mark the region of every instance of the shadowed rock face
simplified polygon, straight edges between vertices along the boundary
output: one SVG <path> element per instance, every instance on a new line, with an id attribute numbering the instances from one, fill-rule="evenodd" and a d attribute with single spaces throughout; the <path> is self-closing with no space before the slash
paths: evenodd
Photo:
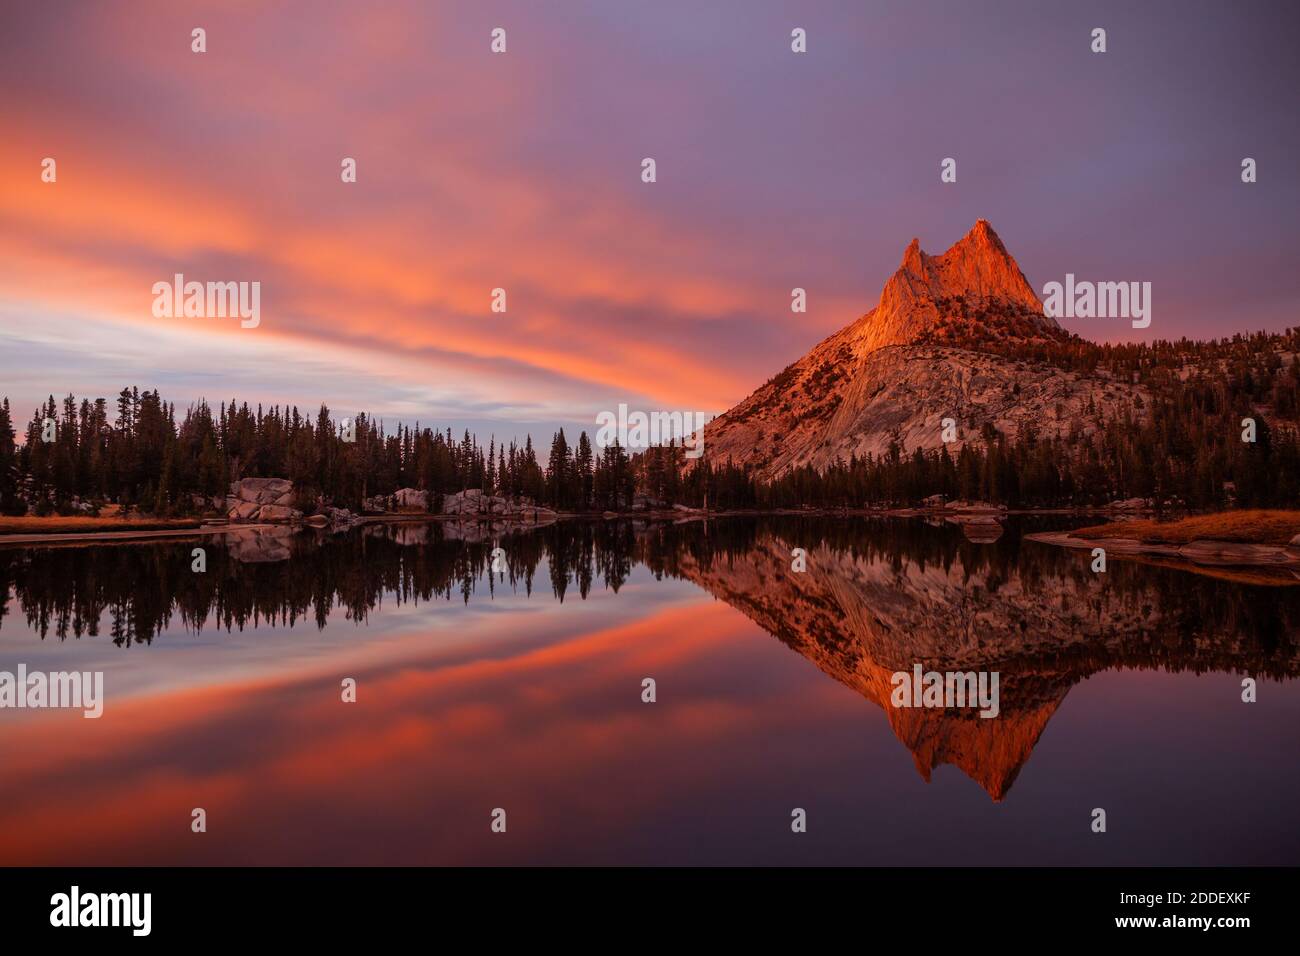
<path id="1" fill-rule="evenodd" d="M 943 344 L 943 323 L 956 319 L 1018 342 L 1062 334 L 991 226 L 981 219 L 965 237 L 939 257 L 924 253 L 915 239 L 906 249 L 901 266 L 887 282 L 876 307 L 826 340 L 705 428 L 704 454 L 715 462 L 749 463 L 769 478 L 808 464 L 821 470 L 840 458 L 884 453 L 895 431 L 908 451 L 942 445 L 941 419 L 951 416 L 962 425 L 951 452 L 959 451 L 971 421 L 986 422 L 1012 437 L 1029 423 L 1043 436 L 1065 437 L 1091 403 L 1104 418 L 1126 410 L 1141 418 L 1137 397 L 1150 398 L 1136 386 Z"/>
<path id="2" fill-rule="evenodd" d="M 1109 573 L 1104 582 L 1080 561 L 1052 561 L 1053 573 L 1042 573 L 1042 553 L 1034 552 L 1035 562 L 989 565 L 977 559 L 982 546 L 970 543 L 940 560 L 915 560 L 887 551 L 864 555 L 822 546 L 807 548 L 807 571 L 791 572 L 791 548 L 803 545 L 774 533 L 761 536 L 752 549 L 723 561 L 701 562 L 686 555 L 676 568 L 680 574 L 742 612 L 829 675 L 883 708 L 896 736 L 911 750 L 918 770 L 927 781 L 935 767 L 946 762 L 960 768 L 998 801 L 1007 793 L 1058 706 L 1075 683 L 1098 671 L 1117 667 L 1212 670 L 1290 677 L 1300 673 L 1300 646 L 1293 628 L 1272 647 L 1262 648 L 1228 620 L 1200 620 L 1183 605 L 1171 613 L 1148 577 Z M 997 671 L 1000 675 L 1000 715 L 980 718 L 977 709 L 895 708 L 890 702 L 892 675 L 920 663 L 926 671 Z"/>

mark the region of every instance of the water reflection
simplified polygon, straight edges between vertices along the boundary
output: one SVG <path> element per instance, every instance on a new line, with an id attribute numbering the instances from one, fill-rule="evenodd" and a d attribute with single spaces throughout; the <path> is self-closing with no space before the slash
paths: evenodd
<path id="1" fill-rule="evenodd" d="M 745 549 L 724 562 L 701 561 L 683 553 L 673 570 L 732 605 L 834 678 L 880 706 L 927 781 L 937 764 L 955 763 L 997 800 L 1006 794 L 1068 689 L 1101 670 L 1120 669 L 1237 673 L 1256 677 L 1287 678 L 1300 673 L 1300 588 L 1248 586 L 1179 569 L 1112 561 L 1105 575 L 1093 574 L 1085 557 L 1009 536 L 992 546 L 916 522 L 879 525 L 868 535 L 843 526 L 819 527 L 802 523 L 764 529 Z M 934 671 L 998 671 L 1003 709 L 997 719 L 981 719 L 974 710 L 901 709 L 890 706 L 891 675 L 919 664 Z M 790 573 L 790 554 L 795 546 L 807 550 L 807 571 Z"/>
<path id="2" fill-rule="evenodd" d="M 975 543 L 955 528 L 916 521 L 771 518 L 647 525 L 625 521 L 562 523 L 534 530 L 418 524 L 369 526 L 338 535 L 310 531 L 145 544 L 0 550 L 0 584 L 12 595 L 0 625 L 1 670 L 34 645 L 54 644 L 46 660 L 77 668 L 92 647 L 115 646 L 133 668 L 195 669 L 198 652 L 158 657 L 190 632 L 230 642 L 273 625 L 311 634 L 342 619 L 363 693 L 357 711 L 338 706 L 336 662 L 311 673 L 260 674 L 111 703 L 105 721 L 0 728 L 9 750 L 0 811 L 1 856 L 14 861 L 66 860 L 81 845 L 99 862 L 230 861 L 270 862 L 617 861 L 638 857 L 676 861 L 742 862 L 753 835 L 696 832 L 681 818 L 716 804 L 729 812 L 788 814 L 788 781 L 851 779 L 863 698 L 879 706 L 925 780 L 943 763 L 957 767 L 996 801 L 1003 801 L 1071 688 L 1101 673 L 1231 674 L 1286 680 L 1300 672 L 1300 588 L 1255 586 L 1158 566 L 1113 560 L 1105 576 L 1091 573 L 1086 555 L 1023 541 L 1015 523 L 995 542 Z M 1001 715 L 984 721 L 972 712 L 890 708 L 889 675 L 918 663 L 928 670 L 997 670 L 1001 675 Z M 478 643 L 437 651 L 425 630 L 421 654 L 390 665 L 374 650 L 384 622 L 428 605 L 433 616 L 459 616 Z M 520 835 L 506 851 L 453 823 L 507 802 L 518 811 Z M 200 804 L 236 829 L 218 849 L 158 828 L 158 819 L 184 820 Z M 816 667 L 796 669 L 757 646 L 736 611 Z M 657 674 L 665 695 L 655 710 L 639 704 L 640 678 Z M 487 604 L 511 611 L 495 625 L 462 616 Z M 907 798 L 907 783 L 891 779 L 879 807 Z M 206 574 L 189 570 L 194 546 L 209 549 Z M 555 817 L 583 821 L 564 841 L 537 832 L 565 833 Z M 807 846 L 825 863 L 840 851 L 816 839 Z M 790 570 L 795 547 L 807 551 L 806 572 Z M 86 791 L 96 795 L 93 818 L 77 811 Z M 1170 750 L 1194 758 L 1198 741 L 1184 740 Z M 508 637 L 493 645 L 482 637 L 494 627 Z M 355 857 L 359 831 L 370 848 Z M 497 547 L 503 571 L 489 573 Z M 1279 823 L 1294 836 L 1294 814 Z M 663 831 L 670 820 L 682 844 Z"/>

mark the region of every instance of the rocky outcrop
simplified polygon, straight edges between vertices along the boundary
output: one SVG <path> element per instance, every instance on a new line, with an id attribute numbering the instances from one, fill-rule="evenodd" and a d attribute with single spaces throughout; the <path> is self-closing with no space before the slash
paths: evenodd
<path id="1" fill-rule="evenodd" d="M 635 494 L 632 499 L 631 510 L 635 512 L 671 510 L 672 506 L 669 502 L 643 494 Z"/>
<path id="2" fill-rule="evenodd" d="M 276 523 L 300 521 L 303 517 L 302 512 L 288 506 L 271 504 L 267 504 L 259 507 L 256 517 L 260 521 Z"/>
<path id="3" fill-rule="evenodd" d="M 392 494 L 371 496 L 364 499 L 362 503 L 363 511 L 375 514 L 394 512 L 429 512 L 429 495 L 427 491 L 410 488 L 401 488 Z"/>
<path id="4" fill-rule="evenodd" d="M 941 256 L 927 256 L 913 239 L 898 270 L 885 286 L 877 308 L 828 338 L 729 411 L 704 427 L 704 452 L 709 461 L 748 463 L 770 478 L 807 464 L 822 470 L 839 459 L 883 454 L 896 435 L 906 452 L 946 446 L 954 457 L 967 441 L 981 441 L 980 430 L 986 423 L 1011 438 L 1030 426 L 1042 437 L 1088 436 L 1101 420 L 1126 412 L 1141 421 L 1151 398 L 1141 387 L 1096 375 L 1088 376 L 1039 363 L 943 344 L 959 340 L 952 329 L 975 329 L 983 335 L 1026 344 L 1062 335 L 990 225 L 981 219 L 970 233 Z M 955 436 L 944 428 L 944 418 L 955 421 Z"/>
<path id="5" fill-rule="evenodd" d="M 959 499 L 948 500 L 940 493 L 923 498 L 921 506 L 924 510 L 941 511 L 947 514 L 956 513 L 957 515 L 990 516 L 996 518 L 1004 517 L 1008 510 L 1006 505 L 977 501 L 967 501 Z"/>
<path id="6" fill-rule="evenodd" d="M 428 492 L 411 488 L 401 488 L 392 496 L 394 507 L 400 510 L 411 510 L 428 511 Z"/>
<path id="7" fill-rule="evenodd" d="M 303 513 L 295 507 L 295 491 L 291 481 L 280 478 L 245 478 L 232 482 L 224 507 L 228 518 L 234 521 L 258 521 L 292 523 L 302 521 Z"/>
<path id="8" fill-rule="evenodd" d="M 327 504 L 318 505 L 318 511 L 311 517 L 316 518 L 323 518 L 331 528 L 343 528 L 352 526 L 360 521 L 360 516 L 346 509 L 334 507 Z"/>
<path id="9" fill-rule="evenodd" d="M 557 513 L 551 509 L 538 506 L 526 499 L 517 501 L 500 496 L 488 495 L 476 488 L 443 497 L 442 514 L 462 518 L 506 518 L 540 523 L 557 520 Z"/>
<path id="10" fill-rule="evenodd" d="M 307 524 L 314 527 L 340 529 L 350 527 L 361 519 L 349 510 L 333 506 L 327 498 L 319 497 L 308 515 L 296 506 L 298 498 L 297 491 L 288 479 L 272 478 L 246 478 L 232 483 L 229 496 L 225 500 L 225 514 L 233 522 L 259 522 L 279 524 Z"/>
<path id="11" fill-rule="evenodd" d="M 245 478 L 231 483 L 230 495 L 242 501 L 260 504 L 271 504 L 288 506 L 294 504 L 294 489 L 291 481 L 280 478 Z"/>
<path id="12" fill-rule="evenodd" d="M 508 505 L 507 499 L 485 495 L 481 490 L 471 489 L 443 497 L 441 513 L 445 515 L 458 516 L 503 513 Z"/>
<path id="13" fill-rule="evenodd" d="M 235 499 L 233 505 L 230 506 L 227 516 L 232 520 L 246 521 L 255 518 L 260 510 L 261 506 L 253 502 L 245 502 Z"/>
<path id="14" fill-rule="evenodd" d="M 1113 501 L 1106 509 L 1117 512 L 1144 512 L 1152 509 L 1153 503 L 1151 499 L 1134 497 L 1127 499 Z"/>

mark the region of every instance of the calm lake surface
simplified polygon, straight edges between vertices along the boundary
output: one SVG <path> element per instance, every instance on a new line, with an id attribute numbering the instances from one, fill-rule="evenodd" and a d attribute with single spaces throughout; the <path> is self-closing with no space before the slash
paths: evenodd
<path id="1" fill-rule="evenodd" d="M 0 710 L 0 864 L 767 864 L 1296 864 L 1300 854 L 1300 585 L 1267 585 L 1112 557 L 1106 574 L 1092 574 L 1089 554 L 1022 540 L 1025 532 L 1063 527 L 1059 519 L 1012 519 L 997 541 L 973 542 L 957 526 L 918 519 L 740 518 L 688 523 L 572 522 L 516 533 L 426 523 L 133 543 L 0 549 L 0 671 L 103 671 L 106 708 L 97 721 L 70 710 Z M 889 704 L 892 673 L 923 668 L 999 672 L 1000 716 L 981 720 L 973 709 L 898 709 Z M 1258 680 L 1258 702 L 1241 702 L 1244 676 Z M 193 808 L 207 811 L 207 833 L 190 832 Z M 191 571 L 191 550 L 206 547 L 207 572 Z M 1093 808 L 1106 809 L 1107 833 L 1091 832 Z M 807 811 L 807 833 L 791 832 L 793 809 Z M 493 809 L 506 810 L 507 832 L 490 831 Z M 792 548 L 806 550 L 806 571 L 791 571 Z M 343 679 L 356 679 L 357 702 L 342 701 Z M 655 679 L 656 702 L 642 702 L 643 678 Z"/>

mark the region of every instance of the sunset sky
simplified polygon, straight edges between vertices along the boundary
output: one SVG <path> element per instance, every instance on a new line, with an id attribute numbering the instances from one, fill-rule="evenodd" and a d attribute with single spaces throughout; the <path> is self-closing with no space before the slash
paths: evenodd
<path id="1" fill-rule="evenodd" d="M 0 10 L 0 387 L 23 423 L 44 395 L 113 396 L 124 383 L 159 389 L 182 408 L 200 396 L 316 406 L 509 436 L 593 425 L 597 412 L 618 407 L 720 412 L 873 305 L 912 236 L 936 254 L 988 217 L 1036 289 L 1071 272 L 1083 279 L 1151 281 L 1153 324 L 1141 334 L 1117 320 L 1066 325 L 1092 339 L 1204 337 L 1299 325 L 1297 66 L 1295 8 L 1259 3 L 1093 3 L 1085 13 L 1051 3 L 687 2 L 81 3 L 51 1 Z M 198 281 L 260 281 L 263 317 L 256 330 L 222 318 L 153 318 L 151 285 L 179 273 Z M 808 289 L 808 314 L 789 311 L 793 286 Z M 939 183 L 942 158 L 957 159 L 958 183 Z M 340 182 L 341 158 L 357 158 L 358 183 Z M 489 311 L 492 288 L 508 290 L 508 313 Z M 1241 183 L 1242 157 L 1257 159 L 1259 182 Z M 792 28 L 808 30 L 808 53 L 790 52 Z M 490 30 L 507 29 L 507 53 L 490 53 Z M 641 183 L 641 158 L 657 159 L 658 182 Z M 1108 52 L 1090 52 L 1091 29 L 1107 29 Z M 190 52 L 192 28 L 207 30 L 207 53 Z M 57 183 L 41 182 L 42 158 L 57 159 Z"/>

